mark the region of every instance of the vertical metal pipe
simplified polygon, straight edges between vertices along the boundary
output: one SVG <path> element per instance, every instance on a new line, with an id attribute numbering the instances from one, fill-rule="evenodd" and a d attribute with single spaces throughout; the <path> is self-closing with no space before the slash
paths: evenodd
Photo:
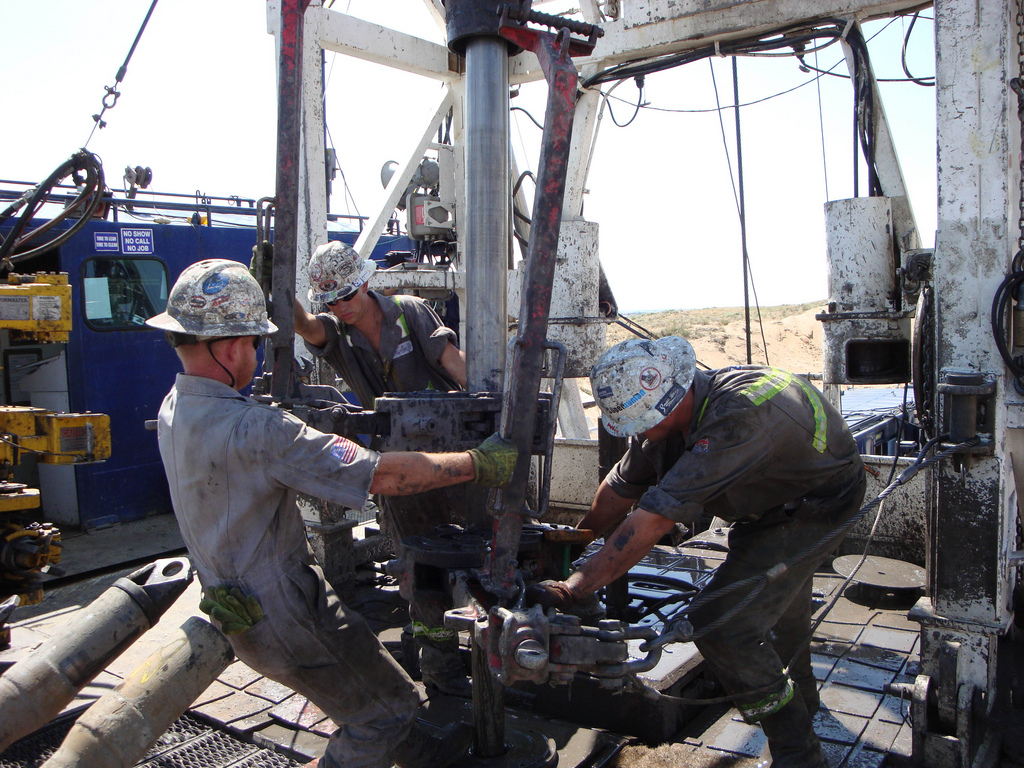
<path id="1" fill-rule="evenodd" d="M 507 280 L 510 209 L 509 156 L 508 43 L 500 38 L 482 36 L 471 39 L 466 46 L 466 129 L 465 150 L 467 210 L 463 219 L 467 290 L 466 348 L 468 389 L 472 392 L 502 390 L 507 340 Z"/>
<path id="2" fill-rule="evenodd" d="M 465 157 L 467 210 L 463 220 L 467 294 L 466 323 L 467 389 L 472 392 L 502 392 L 506 359 L 507 329 L 507 281 L 510 209 L 509 157 L 508 43 L 500 38 L 479 35 L 466 43 Z M 473 644 L 473 702 L 476 756 L 486 758 L 496 757 L 504 753 L 504 727 L 503 686 L 489 671 L 486 653 L 477 637 Z M 472 522 L 476 511 L 467 509 L 467 521 Z"/>
<path id="3" fill-rule="evenodd" d="M 471 653 L 473 713 L 474 721 L 474 757 L 481 759 L 496 758 L 505 753 L 505 724 L 504 685 L 491 671 L 489 661 L 488 635 L 484 630 L 491 619 L 486 616 L 475 626 Z M 500 632 L 500 625 L 490 627 L 491 632 Z"/>
<path id="4" fill-rule="evenodd" d="M 295 262 L 298 245 L 298 212 L 300 143 L 303 35 L 303 15 L 310 0 L 282 0 L 278 64 L 278 127 L 274 254 L 272 283 L 273 291 L 273 321 L 279 330 L 272 339 L 272 371 L 271 394 L 278 400 L 293 395 L 292 365 L 294 354 L 294 309 L 296 274 Z"/>

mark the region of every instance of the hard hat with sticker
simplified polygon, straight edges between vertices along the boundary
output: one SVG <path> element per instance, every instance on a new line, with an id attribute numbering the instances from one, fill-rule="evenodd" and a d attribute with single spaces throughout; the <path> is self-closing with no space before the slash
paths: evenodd
<path id="1" fill-rule="evenodd" d="M 371 260 L 361 258 L 355 250 L 346 244 L 339 241 L 332 241 L 318 247 L 311 256 L 308 268 L 311 286 L 308 292 L 308 300 L 313 303 L 331 303 L 352 294 L 368 281 L 376 269 L 376 263 Z"/>
<path id="2" fill-rule="evenodd" d="M 170 291 L 166 311 L 146 320 L 148 326 L 168 331 L 212 338 L 219 337 L 269 334 L 277 331 L 277 327 L 268 319 L 265 298 L 261 288 L 245 266 L 238 262 L 221 259 L 210 259 L 195 263 L 184 270 Z"/>
<path id="3" fill-rule="evenodd" d="M 666 337 L 658 340 L 634 339 L 620 343 L 606 352 L 593 367 L 591 374 L 592 389 L 604 416 L 605 429 L 613 435 L 625 437 L 642 433 L 656 426 L 681 403 L 692 383 L 696 368 L 695 352 L 687 341 L 678 337 Z"/>

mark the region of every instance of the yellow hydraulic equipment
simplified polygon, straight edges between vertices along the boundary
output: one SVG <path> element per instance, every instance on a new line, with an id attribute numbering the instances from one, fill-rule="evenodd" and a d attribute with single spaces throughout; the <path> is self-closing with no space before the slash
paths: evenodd
<path id="1" fill-rule="evenodd" d="M 27 454 L 34 455 L 38 462 L 46 464 L 70 464 L 100 461 L 109 458 L 111 449 L 109 416 L 102 414 L 55 413 L 39 408 L 3 405 L 0 409 L 0 514 L 31 510 L 39 506 L 39 491 L 11 481 L 12 468 Z M 43 599 L 38 577 L 42 568 L 59 562 L 61 553 L 60 532 L 53 524 L 35 522 L 28 524 L 12 520 L 0 520 L 0 593 L 18 594 L 22 604 L 33 604 Z"/>
<path id="2" fill-rule="evenodd" d="M 71 290 L 66 273 L 52 273 L 20 274 L 12 273 L 7 276 L 7 284 L 0 284 L 0 329 L 8 329 L 12 339 L 29 339 L 39 342 L 67 342 L 72 325 Z"/>
<path id="3" fill-rule="evenodd" d="M 102 414 L 63 414 L 32 407 L 0 406 L 0 599 L 15 594 L 22 604 L 38 603 L 42 598 L 40 574 L 46 568 L 59 562 L 61 554 L 60 530 L 51 523 L 33 521 L 31 513 L 40 506 L 40 491 L 12 481 L 13 469 L 28 453 L 44 464 L 68 464 L 101 461 L 109 457 L 111 448 L 109 417 Z M 72 292 L 67 273 L 10 274 L 0 284 L 0 329 L 6 330 L 9 339 L 39 342 L 68 342 L 72 326 Z M 3 640 L 3 619 L 0 615 L 0 645 Z"/>

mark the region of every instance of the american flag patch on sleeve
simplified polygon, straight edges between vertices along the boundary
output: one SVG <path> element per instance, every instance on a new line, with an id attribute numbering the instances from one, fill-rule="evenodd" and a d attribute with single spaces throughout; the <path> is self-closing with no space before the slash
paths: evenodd
<path id="1" fill-rule="evenodd" d="M 350 464 L 355 458 L 357 451 L 357 445 L 353 442 L 339 435 L 335 441 L 331 449 L 331 455 L 337 459 L 343 464 Z"/>

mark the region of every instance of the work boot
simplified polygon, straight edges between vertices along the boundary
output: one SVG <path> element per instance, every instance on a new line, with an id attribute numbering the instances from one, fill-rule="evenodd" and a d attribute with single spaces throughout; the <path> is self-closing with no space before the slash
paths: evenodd
<path id="1" fill-rule="evenodd" d="M 812 719 L 801 696 L 794 696 L 789 703 L 776 712 L 761 718 L 759 723 L 768 740 L 773 768 L 830 768 L 822 751 L 818 738 L 813 729 Z"/>
<path id="2" fill-rule="evenodd" d="M 466 755 L 473 743 L 473 727 L 465 723 L 451 723 L 434 736 L 418 723 L 414 722 L 409 734 L 396 753 L 394 760 L 396 768 L 447 768 Z"/>
<path id="3" fill-rule="evenodd" d="M 425 687 L 446 695 L 472 698 L 472 685 L 460 656 L 457 644 L 454 648 L 438 648 L 426 642 L 421 642 L 419 663 L 421 679 Z"/>

